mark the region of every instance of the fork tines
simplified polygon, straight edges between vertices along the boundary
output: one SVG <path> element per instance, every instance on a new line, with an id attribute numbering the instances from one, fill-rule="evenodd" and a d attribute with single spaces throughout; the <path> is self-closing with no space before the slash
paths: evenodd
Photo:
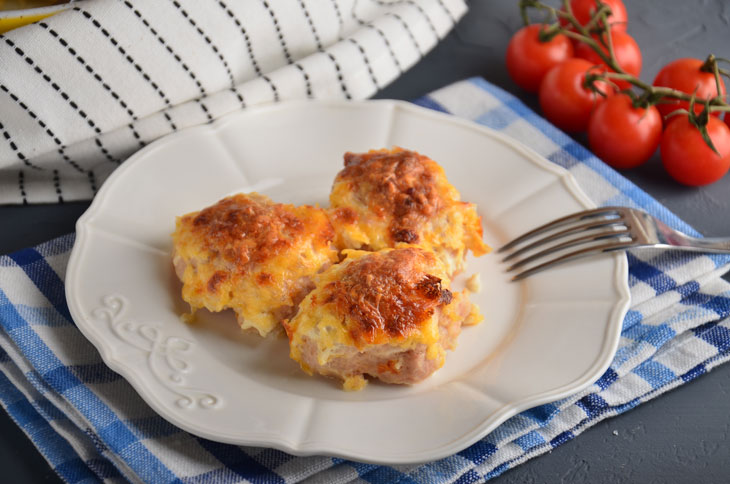
<path id="1" fill-rule="evenodd" d="M 616 207 L 606 207 L 572 214 L 555 220 L 534 229 L 516 238 L 499 249 L 500 253 L 509 253 L 501 260 L 514 262 L 506 270 L 510 272 L 531 264 L 535 264 L 513 276 L 512 280 L 518 280 L 562 262 L 596 253 L 623 249 L 631 245 L 632 237 L 623 212 Z M 539 261 L 552 253 L 557 255 L 543 263 Z"/>

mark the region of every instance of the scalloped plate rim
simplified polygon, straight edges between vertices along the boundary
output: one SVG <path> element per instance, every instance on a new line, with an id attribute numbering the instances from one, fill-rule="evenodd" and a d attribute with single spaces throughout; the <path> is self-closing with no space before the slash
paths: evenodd
<path id="1" fill-rule="evenodd" d="M 515 402 L 509 402 L 479 423 L 471 433 L 462 435 L 427 453 L 422 452 L 414 454 L 406 452 L 396 455 L 362 455 L 330 443 L 307 441 L 295 443 L 278 435 L 264 433 L 248 438 L 205 434 L 205 428 L 166 413 L 165 407 L 154 394 L 149 394 L 140 378 L 123 360 L 115 359 L 110 349 L 80 322 L 84 319 L 80 308 L 74 298 L 74 284 L 78 283 L 76 271 L 85 244 L 90 237 L 87 229 L 88 221 L 101 210 L 107 192 L 130 168 L 164 143 L 172 143 L 194 131 L 217 131 L 240 116 L 251 116 L 260 111 L 284 110 L 312 103 L 335 108 L 347 108 L 376 104 L 397 106 L 402 109 L 481 132 L 516 150 L 537 167 L 558 176 L 567 191 L 584 207 L 589 208 L 595 206 L 581 189 L 573 176 L 566 170 L 550 162 L 509 136 L 464 119 L 417 106 L 407 102 L 383 99 L 362 101 L 289 101 L 276 104 L 253 107 L 227 115 L 209 124 L 184 129 L 159 139 L 138 151 L 108 177 L 87 210 L 76 222 L 76 238 L 68 266 L 67 275 L 66 296 L 71 314 L 81 332 L 99 351 L 104 362 L 111 368 L 123 376 L 141 396 L 159 415 L 182 429 L 204 437 L 229 444 L 267 446 L 299 456 L 322 454 L 380 464 L 399 464 L 424 462 L 449 456 L 480 440 L 507 419 L 529 408 L 561 399 L 588 387 L 608 368 L 619 343 L 621 323 L 630 303 L 627 260 L 623 253 L 611 254 L 615 261 L 614 280 L 619 299 L 615 302 L 602 351 L 592 368 L 579 378 L 553 389 Z"/>

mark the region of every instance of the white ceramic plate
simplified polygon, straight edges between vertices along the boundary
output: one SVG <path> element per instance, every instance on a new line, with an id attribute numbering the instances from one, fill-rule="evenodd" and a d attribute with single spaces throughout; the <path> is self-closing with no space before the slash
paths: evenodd
<path id="1" fill-rule="evenodd" d="M 554 217 L 591 206 L 569 174 L 505 136 L 471 123 L 405 103 L 389 101 L 364 102 L 298 102 L 247 110 L 207 126 L 183 131 L 152 144 L 131 158 L 110 177 L 77 225 L 77 237 L 67 274 L 67 299 L 74 320 L 112 369 L 123 375 L 161 416 L 193 434 L 227 443 L 270 446 L 298 455 L 326 454 L 379 463 L 420 462 L 447 456 L 472 444 L 518 411 L 569 395 L 592 383 L 605 371 L 615 351 L 629 299 L 626 259 L 621 255 L 584 259 L 511 284 L 494 254 L 469 260 L 467 274 L 480 273 L 484 290 L 474 298 L 487 318 L 482 324 L 465 329 L 444 367 L 423 383 L 409 387 L 372 383 L 361 392 L 345 393 L 334 380 L 306 376 L 288 356 L 287 338 L 262 338 L 241 334 L 231 313 L 200 314 L 200 322 L 189 326 L 178 317 L 187 310 L 169 260 L 175 216 L 199 209 L 236 190 L 257 190 L 281 202 L 326 204 L 332 180 L 341 167 L 343 152 L 398 145 L 419 151 L 438 161 L 464 199 L 476 203 L 483 218 L 486 241 L 493 246 Z"/>

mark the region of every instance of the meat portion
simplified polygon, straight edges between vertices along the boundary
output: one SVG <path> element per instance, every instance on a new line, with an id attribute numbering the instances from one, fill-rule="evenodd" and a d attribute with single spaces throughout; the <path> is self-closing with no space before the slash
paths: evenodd
<path id="1" fill-rule="evenodd" d="M 360 389 L 366 384 L 365 376 L 369 375 L 388 383 L 413 384 L 423 380 L 444 364 L 446 350 L 454 347 L 462 325 L 479 321 L 478 311 L 469 301 L 466 293 L 453 294 L 449 289 L 450 280 L 443 264 L 433 252 L 417 247 L 403 247 L 396 249 L 385 249 L 378 252 L 346 251 L 347 259 L 316 277 L 316 287 L 303 301 L 296 316 L 284 325 L 290 340 L 291 355 L 305 371 L 340 378 L 348 390 Z"/>
<path id="2" fill-rule="evenodd" d="M 330 196 L 330 217 L 337 234 L 337 247 L 374 250 L 398 246 L 402 243 L 418 245 L 435 251 L 446 265 L 448 273 L 452 275 L 462 270 L 467 251 L 471 250 L 477 256 L 488 252 L 489 248 L 482 240 L 481 220 L 473 204 L 460 201 L 460 194 L 447 180 L 443 169 L 433 160 L 415 152 L 398 148 L 390 150 L 372 150 L 366 153 L 348 153 L 344 154 L 345 166 L 337 175 Z"/>
<path id="3" fill-rule="evenodd" d="M 420 343 L 411 348 L 407 349 L 389 344 L 373 345 L 362 351 L 353 346 L 340 346 L 337 356 L 329 360 L 323 365 L 319 363 L 317 342 L 306 336 L 302 338 L 302 363 L 313 372 L 342 379 L 346 390 L 356 390 L 362 388 L 366 382 L 364 375 L 369 375 L 387 383 L 396 384 L 414 384 L 424 380 L 442 366 L 444 362 L 443 358 L 427 358 L 429 345 Z M 464 321 L 468 321 L 473 307 L 467 298 L 459 294 L 458 303 L 460 307 L 460 314 L 458 318 L 452 318 L 439 311 L 439 338 L 438 345 L 445 349 L 454 349 Z"/>
<path id="4" fill-rule="evenodd" d="M 254 328 L 263 336 L 278 327 L 281 320 L 291 316 L 299 303 L 313 287 L 312 276 L 338 260 L 337 251 L 333 245 L 334 231 L 324 211 L 318 207 L 277 204 L 264 196 L 253 193 L 228 197 L 205 209 L 178 218 L 173 238 L 173 263 L 177 274 L 183 283 L 182 296 L 194 311 L 200 308 L 216 311 L 232 308 L 236 312 L 239 323 L 243 329 Z"/>
<path id="5" fill-rule="evenodd" d="M 304 337 L 303 341 L 302 356 L 303 363 L 313 372 L 342 379 L 344 388 L 348 390 L 358 390 L 365 386 L 366 382 L 364 375 L 369 375 L 377 378 L 386 383 L 401 384 L 412 384 L 417 383 L 428 377 L 442 365 L 440 359 L 426 359 L 427 348 L 425 344 L 419 344 L 416 348 L 405 350 L 401 348 L 389 345 L 381 345 L 371 349 L 366 352 L 362 352 L 353 347 L 343 347 L 338 356 L 330 360 L 324 365 L 320 365 L 317 360 L 317 354 L 318 350 L 316 341 Z"/>

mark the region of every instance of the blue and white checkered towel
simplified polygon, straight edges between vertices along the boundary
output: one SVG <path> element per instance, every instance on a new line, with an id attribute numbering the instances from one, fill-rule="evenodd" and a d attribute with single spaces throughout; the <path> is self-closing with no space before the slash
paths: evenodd
<path id="1" fill-rule="evenodd" d="M 473 482 L 486 480 L 571 439 L 600 420 L 616 415 L 702 374 L 730 357 L 730 285 L 720 277 L 730 266 L 730 256 L 702 256 L 663 251 L 634 252 L 629 254 L 632 307 L 625 319 L 620 346 L 611 366 L 593 386 L 564 400 L 534 408 L 508 420 L 480 442 L 446 459 L 421 465 L 380 466 L 327 457 L 295 457 L 277 450 L 219 444 L 184 433 L 157 416 L 121 377 L 109 370 L 71 321 L 64 299 L 64 274 L 74 237 L 68 236 L 0 259 L 0 401 L 66 482 L 124 481 L 165 482 L 294 482 L 307 479 L 314 482 Z M 417 101 L 421 105 L 464 117 L 511 135 L 550 160 L 570 170 L 587 194 L 599 205 L 624 205 L 644 208 L 672 226 L 693 234 L 690 227 L 507 93 L 477 78 L 449 86 Z"/>

